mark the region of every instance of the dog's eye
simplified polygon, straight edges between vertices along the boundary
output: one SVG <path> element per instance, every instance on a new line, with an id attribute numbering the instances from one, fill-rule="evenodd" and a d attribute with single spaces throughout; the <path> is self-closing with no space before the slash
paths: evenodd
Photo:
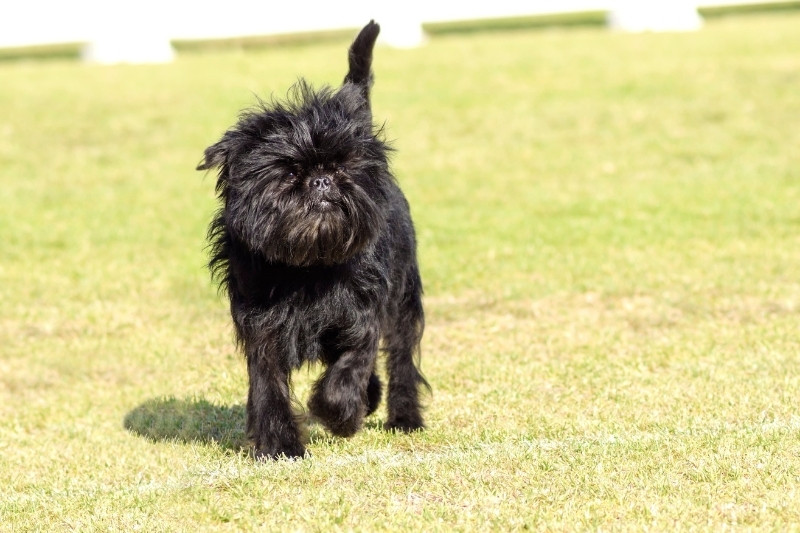
<path id="1" fill-rule="evenodd" d="M 335 170 L 335 173 L 340 175 L 343 174 L 344 174 L 345 170 L 343 166 L 337 166 Z"/>

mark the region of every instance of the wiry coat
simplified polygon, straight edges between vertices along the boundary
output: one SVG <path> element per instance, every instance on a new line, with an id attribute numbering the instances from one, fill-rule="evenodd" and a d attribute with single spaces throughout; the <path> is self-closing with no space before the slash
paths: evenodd
<path id="1" fill-rule="evenodd" d="M 235 126 L 207 150 L 199 169 L 219 168 L 216 190 L 222 206 L 209 227 L 212 272 L 228 295 L 237 338 L 247 357 L 250 382 L 247 407 L 247 427 L 259 457 L 302 456 L 305 452 L 290 405 L 290 371 L 308 361 L 321 361 L 326 367 L 309 400 L 309 409 L 334 435 L 349 436 L 360 428 L 364 416 L 377 409 L 382 388 L 374 370 L 380 339 L 386 349 L 389 380 L 387 428 L 409 431 L 423 427 L 417 390 L 424 381 L 413 361 L 423 331 L 422 287 L 417 264 L 415 237 L 407 202 L 389 170 L 386 144 L 373 124 L 369 101 L 372 49 L 380 27 L 371 21 L 360 33 L 349 50 L 350 69 L 341 88 L 314 90 L 301 79 L 286 102 L 272 102 L 243 113 Z"/>

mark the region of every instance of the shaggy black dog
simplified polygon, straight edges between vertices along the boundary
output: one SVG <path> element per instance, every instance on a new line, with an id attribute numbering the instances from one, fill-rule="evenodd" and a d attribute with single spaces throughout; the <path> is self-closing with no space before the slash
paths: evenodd
<path id="1" fill-rule="evenodd" d="M 358 35 L 349 49 L 349 71 L 338 91 L 327 87 L 315 91 L 301 79 L 294 87 L 288 102 L 273 102 L 242 113 L 237 124 L 206 150 L 198 170 L 219 168 L 216 190 L 222 206 L 208 229 L 212 252 L 210 269 L 228 295 L 237 338 L 247 358 L 249 381 L 246 425 L 258 458 L 299 457 L 305 455 L 297 417 L 292 413 L 290 372 L 306 362 L 320 361 L 326 366 L 308 401 L 309 410 L 333 435 L 352 436 L 380 403 L 382 385 L 375 371 L 380 341 L 387 355 L 388 409 L 387 429 L 410 431 L 424 428 L 418 389 L 426 383 L 414 362 L 423 331 L 422 287 L 416 257 L 415 235 L 407 202 L 388 168 L 388 147 L 372 121 L 369 93 L 372 82 L 372 52 L 380 27 L 372 21 Z"/>

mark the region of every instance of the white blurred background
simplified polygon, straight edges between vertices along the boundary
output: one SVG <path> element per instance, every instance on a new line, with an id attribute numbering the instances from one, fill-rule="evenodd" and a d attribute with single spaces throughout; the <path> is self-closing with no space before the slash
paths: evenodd
<path id="1" fill-rule="evenodd" d="M 170 40 L 195 40 L 308 32 L 359 27 L 372 18 L 381 23 L 383 42 L 396 46 L 415 46 L 423 42 L 422 23 L 592 11 L 607 11 L 609 27 L 630 31 L 687 31 L 697 29 L 703 24 L 696 7 L 736 4 L 757 4 L 759 0 L 709 0 L 698 2 L 683 0 L 502 0 L 456 2 L 448 1 L 394 0 L 390 2 L 359 0 L 320 1 L 228 0 L 209 1 L 205 0 L 26 0 L 0 3 L 0 48 L 70 43 L 86 43 L 84 58 L 101 62 L 170 60 L 171 54 Z"/>

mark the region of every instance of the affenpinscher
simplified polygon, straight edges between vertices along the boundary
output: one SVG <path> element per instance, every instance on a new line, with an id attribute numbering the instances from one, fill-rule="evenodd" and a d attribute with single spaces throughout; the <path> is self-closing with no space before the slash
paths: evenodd
<path id="1" fill-rule="evenodd" d="M 246 356 L 249 376 L 246 426 L 258 458 L 299 457 L 305 455 L 297 416 L 292 411 L 290 372 L 306 362 L 321 361 L 325 368 L 308 401 L 310 413 L 335 435 L 347 437 L 360 430 L 364 417 L 377 409 L 383 388 L 375 370 L 380 341 L 387 355 L 388 409 L 387 430 L 413 431 L 424 427 L 419 398 L 420 385 L 427 385 L 414 361 L 423 331 L 422 287 L 416 256 L 415 235 L 407 201 L 389 170 L 387 155 L 390 150 L 372 120 L 370 101 L 372 51 L 380 28 L 372 20 L 360 32 L 349 49 L 349 71 L 338 91 L 326 86 L 317 91 L 301 79 L 290 92 L 289 101 L 265 103 L 242 113 L 237 124 L 206 150 L 198 170 L 220 169 L 216 187 L 221 206 L 208 230 L 212 253 L 209 268 L 228 295 L 238 341 Z"/>

